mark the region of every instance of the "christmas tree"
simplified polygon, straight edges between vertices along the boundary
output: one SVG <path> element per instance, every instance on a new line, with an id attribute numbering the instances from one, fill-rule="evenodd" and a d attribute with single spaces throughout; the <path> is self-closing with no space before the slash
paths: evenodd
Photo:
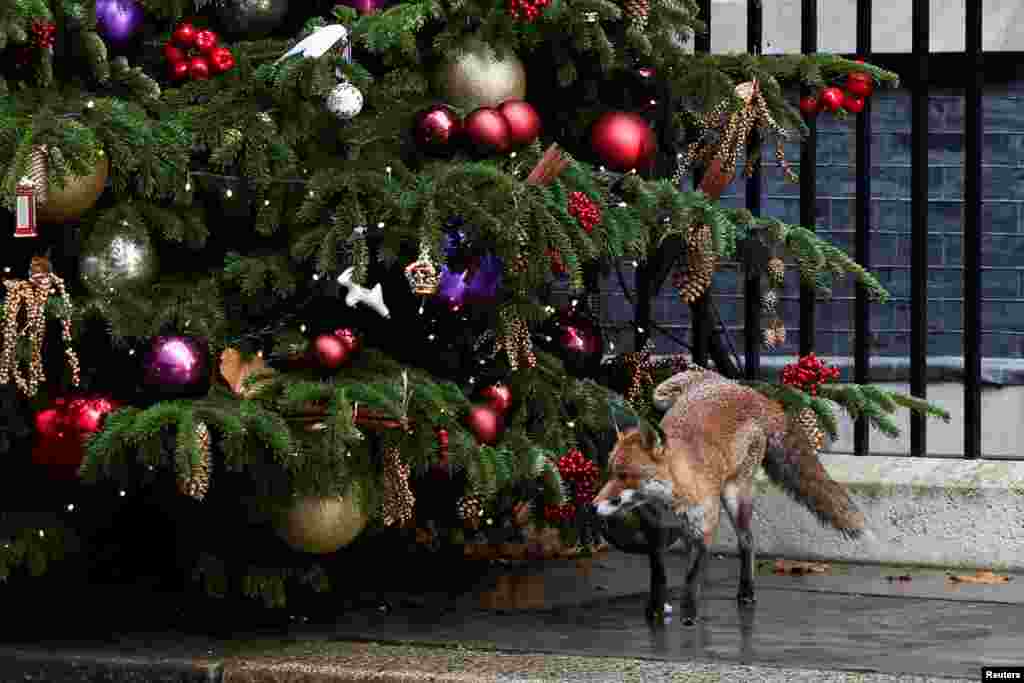
<path id="1" fill-rule="evenodd" d="M 691 41 L 704 30 L 695 0 L 510 0 L 506 3 L 364 0 L 350 3 L 147 0 L 0 0 L 0 152 L 7 217 L 1 378 L 8 510 L 49 508 L 27 521 L 11 513 L 0 530 L 0 579 L 27 567 L 37 574 L 61 554 L 81 496 L 132 499 L 172 491 L 198 522 L 233 504 L 267 544 L 283 544 L 305 558 L 329 555 L 363 535 L 409 532 L 457 543 L 515 538 L 525 528 L 555 527 L 566 545 L 591 542 L 581 509 L 598 483 L 608 430 L 625 419 L 654 419 L 650 389 L 679 364 L 653 361 L 647 347 L 608 360 L 592 305 L 601 273 L 620 258 L 640 261 L 662 278 L 682 257 L 681 308 L 706 296 L 717 263 L 733 258 L 762 276 L 769 311 L 789 257 L 807 284 L 822 289 L 847 272 L 883 302 L 887 292 L 846 254 L 819 239 L 812 229 L 720 206 L 716 199 L 742 168 L 761 161 L 746 153 L 752 136 L 778 142 L 778 161 L 793 179 L 781 143 L 801 136 L 804 116 L 850 110 L 895 74 L 833 55 L 771 57 L 693 54 Z M 929 405 L 870 387 L 819 384 L 827 371 L 807 360 L 783 384 L 758 387 L 806 414 L 810 439 L 835 430 L 835 404 L 892 432 L 888 415 L 900 405 L 935 413 Z M 309 561 L 301 567 L 243 568 L 245 590 L 280 605 L 288 578 L 322 586 L 330 578 Z M 191 571 L 217 593 L 225 558 L 204 547 Z M 786 93 L 799 84 L 821 93 L 796 104 Z M 568 307 L 551 305 L 561 283 L 576 297 Z M 773 319 L 764 333 L 769 348 L 785 330 Z"/>

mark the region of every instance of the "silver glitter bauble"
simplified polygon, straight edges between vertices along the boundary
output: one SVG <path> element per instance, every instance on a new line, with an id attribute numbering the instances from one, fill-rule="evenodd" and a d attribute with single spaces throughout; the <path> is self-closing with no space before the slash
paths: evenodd
<path id="1" fill-rule="evenodd" d="M 80 272 L 84 285 L 93 292 L 107 292 L 111 289 L 142 287 L 150 283 L 157 274 L 157 255 L 147 235 L 126 232 L 114 234 L 87 244 L 82 252 L 80 260 Z"/>
<path id="2" fill-rule="evenodd" d="M 362 111 L 364 100 L 362 93 L 351 83 L 346 82 L 337 84 L 326 97 L 326 108 L 334 115 L 342 119 L 352 119 Z"/>
<path id="3" fill-rule="evenodd" d="M 288 0 L 219 0 L 216 4 L 216 14 L 225 33 L 235 37 L 243 37 L 247 39 L 259 38 L 275 30 L 281 23 L 288 11 Z"/>
<path id="4" fill-rule="evenodd" d="M 495 107 L 510 99 L 524 99 L 526 95 L 526 74 L 523 62 L 513 53 L 507 51 L 499 61 L 494 49 L 485 43 L 469 40 L 462 47 L 463 51 L 460 57 L 444 60 L 435 77 L 435 87 L 450 105 L 463 108 L 468 112 L 481 107 Z"/>

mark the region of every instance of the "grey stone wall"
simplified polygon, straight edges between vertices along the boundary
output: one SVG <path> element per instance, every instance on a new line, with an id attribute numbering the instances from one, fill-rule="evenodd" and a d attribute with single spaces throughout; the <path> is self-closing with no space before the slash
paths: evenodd
<path id="1" fill-rule="evenodd" d="M 1024 82 L 987 90 L 984 97 L 983 218 L 983 356 L 1024 358 Z M 871 319 L 875 355 L 904 356 L 909 354 L 910 210 L 910 97 L 906 91 L 878 92 L 873 99 L 871 268 L 893 296 L 888 305 L 872 305 Z M 930 97 L 928 286 L 929 355 L 955 356 L 962 355 L 963 303 L 962 294 L 963 92 L 936 92 Z M 819 233 L 854 256 L 855 119 L 842 121 L 825 114 L 819 120 L 817 226 Z M 818 304 L 816 345 L 819 355 L 852 355 L 854 320 L 853 286 L 849 282 L 836 287 L 832 302 Z M 742 353 L 742 286 L 735 266 L 724 265 L 714 277 L 715 303 L 738 351 Z M 763 213 L 799 224 L 799 186 L 784 182 L 781 171 L 773 165 L 764 169 Z M 689 339 L 688 311 L 668 286 L 653 305 L 658 324 L 684 339 Z M 790 334 L 778 353 L 795 354 L 799 327 L 798 286 L 795 267 L 790 267 L 781 312 Z M 603 284 L 603 321 L 611 326 L 631 320 L 632 312 L 614 275 Z M 729 206 L 745 205 L 743 181 L 734 183 L 722 201 Z M 663 335 L 655 336 L 659 353 L 678 351 L 678 345 Z M 631 348 L 632 334 L 609 331 L 609 338 Z M 799 146 L 789 145 L 786 156 L 798 167 Z M 622 269 L 631 288 L 632 270 L 627 263 Z M 764 159 L 773 160 L 773 149 L 767 148 Z"/>

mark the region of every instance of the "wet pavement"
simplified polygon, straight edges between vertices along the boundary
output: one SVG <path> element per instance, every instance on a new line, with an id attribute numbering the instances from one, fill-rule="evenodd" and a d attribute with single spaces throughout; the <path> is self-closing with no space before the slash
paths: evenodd
<path id="1" fill-rule="evenodd" d="M 272 632 L 237 631 L 228 639 L 165 632 L 112 634 L 101 642 L 35 643 L 28 647 L 51 658 L 50 671 L 58 664 L 72 666 L 74 651 L 108 669 L 136 667 L 139 673 L 119 678 L 88 678 L 85 666 L 77 664 L 78 677 L 7 678 L 13 658 L 0 651 L 0 680 L 297 681 L 392 680 L 372 677 L 391 665 L 413 676 L 402 680 L 450 680 L 434 676 L 444 672 L 466 672 L 461 681 L 501 680 L 486 671 L 505 672 L 535 659 L 538 672 L 562 656 L 568 673 L 521 680 L 653 681 L 657 680 L 798 681 L 898 680 L 893 678 L 848 678 L 845 672 L 942 677 L 979 681 L 981 666 L 1021 666 L 1024 662 L 1024 576 L 996 585 L 950 583 L 944 571 L 831 564 L 827 573 L 775 576 L 771 559 L 759 564 L 756 607 L 740 609 L 735 602 L 737 559 L 716 557 L 710 561 L 700 624 L 691 628 L 675 622 L 652 628 L 644 619 L 648 573 L 646 559 L 613 552 L 588 560 L 492 566 L 487 576 L 452 603 L 443 596 L 392 596 L 392 610 L 371 607 L 339 614 L 328 623 L 310 623 L 298 614 L 292 627 Z M 685 556 L 671 552 L 668 558 L 670 598 L 677 607 Z M 625 666 L 647 671 L 637 679 L 620 676 Z M 466 658 L 473 649 L 492 652 L 472 662 Z M 241 671 L 264 671 L 260 678 L 241 678 Z M 447 650 L 426 650 L 408 646 L 444 646 Z M 704 677 L 679 679 L 686 671 Z M 289 666 L 297 678 L 281 677 Z M 354 677 L 356 668 L 368 677 Z"/>
<path id="2" fill-rule="evenodd" d="M 292 629 L 291 637 L 477 645 L 503 650 L 589 656 L 619 656 L 675 661 L 703 660 L 852 671 L 963 677 L 977 681 L 982 666 L 1024 664 L 1024 579 L 996 585 L 950 583 L 944 572 L 870 566 L 834 566 L 830 574 L 758 576 L 758 603 L 751 609 L 740 609 L 735 602 L 737 572 L 734 558 L 716 558 L 710 563 L 701 624 L 688 628 L 677 622 L 651 628 L 643 618 L 647 580 L 646 559 L 611 553 L 587 563 L 562 562 L 541 568 L 524 566 L 496 568 L 488 583 L 447 610 L 397 607 L 392 612 L 366 610 L 344 615 L 329 633 L 323 626 Z M 685 556 L 673 553 L 669 561 L 670 597 L 677 606 Z"/>

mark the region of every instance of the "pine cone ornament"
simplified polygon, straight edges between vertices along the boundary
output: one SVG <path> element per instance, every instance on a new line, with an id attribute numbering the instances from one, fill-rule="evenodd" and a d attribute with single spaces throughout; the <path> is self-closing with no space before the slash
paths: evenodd
<path id="1" fill-rule="evenodd" d="M 466 526 L 472 529 L 479 528 L 483 511 L 483 505 L 481 499 L 477 496 L 470 495 L 460 498 L 457 504 L 457 512 L 459 519 L 463 520 Z"/>
<path id="2" fill-rule="evenodd" d="M 808 444 L 817 452 L 821 450 L 825 444 L 825 435 L 822 429 L 820 428 L 816 414 L 812 408 L 805 408 L 800 411 L 797 419 L 801 431 Z"/>
<path id="3" fill-rule="evenodd" d="M 778 294 L 773 290 L 768 290 L 762 295 L 761 304 L 762 311 L 770 315 L 776 312 L 778 301 Z"/>
<path id="4" fill-rule="evenodd" d="M 199 501 L 203 500 L 209 488 L 211 470 L 210 451 L 210 432 L 205 423 L 200 422 L 195 426 L 196 435 L 199 441 L 200 459 L 198 463 L 192 464 L 189 476 L 185 479 L 179 479 L 178 484 L 179 492 Z"/>
<path id="5" fill-rule="evenodd" d="M 767 264 L 767 272 L 771 283 L 773 287 L 780 287 L 783 285 L 785 273 L 785 265 L 783 260 L 777 257 L 772 257 Z"/>
<path id="6" fill-rule="evenodd" d="M 650 7 L 650 0 L 624 0 L 623 7 L 624 17 L 631 26 L 641 31 L 646 29 Z"/>
<path id="7" fill-rule="evenodd" d="M 688 258 L 687 269 L 683 274 L 678 287 L 681 300 L 686 304 L 690 304 L 699 299 L 710 286 L 716 263 L 716 255 L 714 249 L 711 229 L 709 225 L 703 224 L 691 226 L 687 241 L 687 254 Z"/>
<path id="8" fill-rule="evenodd" d="M 390 526 L 398 521 L 403 524 L 413 519 L 413 510 L 415 499 L 409 485 L 410 467 L 401 461 L 398 447 L 390 446 L 385 449 L 384 458 L 384 476 L 383 519 L 385 525 Z"/>
<path id="9" fill-rule="evenodd" d="M 780 345 L 784 344 L 786 339 L 786 329 L 782 321 L 776 318 L 772 320 L 765 329 L 763 334 L 764 338 L 764 343 L 767 348 L 773 349 Z"/>

